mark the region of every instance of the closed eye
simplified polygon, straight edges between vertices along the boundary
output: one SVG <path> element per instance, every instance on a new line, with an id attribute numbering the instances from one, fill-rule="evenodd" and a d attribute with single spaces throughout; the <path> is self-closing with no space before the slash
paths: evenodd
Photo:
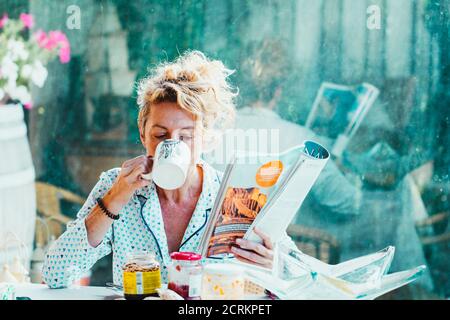
<path id="1" fill-rule="evenodd" d="M 180 136 L 180 140 L 183 141 L 192 139 L 192 136 Z"/>

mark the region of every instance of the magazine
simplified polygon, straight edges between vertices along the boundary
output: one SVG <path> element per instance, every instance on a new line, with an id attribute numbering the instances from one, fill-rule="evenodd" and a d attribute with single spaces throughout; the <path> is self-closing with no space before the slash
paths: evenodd
<path id="1" fill-rule="evenodd" d="M 236 155 L 227 166 L 205 231 L 199 245 L 199 250 L 204 257 L 225 257 L 231 255 L 231 249 L 237 238 L 241 238 L 261 242 L 261 238 L 252 231 L 256 227 L 269 236 L 274 244 L 282 238 L 286 230 L 329 158 L 329 153 L 325 148 L 313 141 L 307 141 L 280 154 L 256 154 Z"/>
<path id="2" fill-rule="evenodd" d="M 334 141 L 331 153 L 337 157 L 341 156 L 349 141 L 358 129 L 364 118 L 374 103 L 379 94 L 379 90 L 371 84 L 366 83 L 356 86 L 347 86 L 324 82 L 321 86 L 317 94 L 311 110 L 308 116 L 305 126 L 319 135 L 327 137 Z"/>
<path id="3" fill-rule="evenodd" d="M 252 267 L 239 261 L 232 261 L 242 267 L 248 280 L 270 291 L 281 299 L 346 299 L 371 300 L 416 280 L 424 273 L 425 265 L 387 275 L 394 256 L 395 247 L 388 247 L 378 252 L 353 259 L 334 265 L 330 265 L 280 243 L 276 248 L 274 266 L 271 271 Z"/>

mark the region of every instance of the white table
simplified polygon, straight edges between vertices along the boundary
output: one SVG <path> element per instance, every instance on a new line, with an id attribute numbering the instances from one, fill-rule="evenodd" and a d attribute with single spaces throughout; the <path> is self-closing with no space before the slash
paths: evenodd
<path id="1" fill-rule="evenodd" d="M 16 297 L 28 297 L 33 300 L 123 300 L 123 296 L 122 293 L 113 288 L 109 287 L 81 286 L 73 286 L 69 288 L 55 289 L 50 289 L 46 284 L 14 284 L 16 295 Z M 266 295 L 249 295 L 244 299 L 253 300 L 270 300 Z M 151 299 L 159 300 L 157 297 Z"/>
<path id="2" fill-rule="evenodd" d="M 14 284 L 16 293 L 16 297 L 28 297 L 34 300 L 112 300 L 123 297 L 120 293 L 116 291 L 112 288 L 106 287 L 82 286 L 74 286 L 69 288 L 55 289 L 50 289 L 47 285 L 41 284 Z"/>

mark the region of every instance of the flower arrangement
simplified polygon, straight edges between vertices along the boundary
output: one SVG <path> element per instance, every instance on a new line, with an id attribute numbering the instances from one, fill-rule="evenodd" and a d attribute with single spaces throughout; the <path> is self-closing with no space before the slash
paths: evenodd
<path id="1" fill-rule="evenodd" d="M 68 63 L 71 57 L 70 44 L 65 34 L 58 30 L 50 31 L 47 33 L 41 30 L 31 33 L 31 30 L 34 26 L 34 17 L 30 14 L 22 13 L 17 20 L 10 19 L 5 13 L 0 19 L 0 105 L 10 102 L 21 103 L 24 107 L 28 109 L 32 108 L 32 100 L 30 92 L 30 87 L 32 83 L 38 87 L 42 88 L 48 76 L 48 72 L 45 66 L 50 61 L 58 57 L 61 63 Z"/>

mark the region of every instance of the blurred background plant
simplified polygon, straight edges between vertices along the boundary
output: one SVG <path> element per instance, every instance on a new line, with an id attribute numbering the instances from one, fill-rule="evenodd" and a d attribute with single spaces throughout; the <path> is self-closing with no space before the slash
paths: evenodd
<path id="1" fill-rule="evenodd" d="M 21 103 L 25 108 L 30 109 L 33 104 L 29 86 L 33 84 L 40 88 L 42 88 L 48 76 L 48 72 L 45 66 L 51 60 L 58 56 L 62 64 L 70 62 L 70 44 L 65 34 L 58 30 L 49 32 L 48 34 L 41 30 L 39 30 L 30 35 L 28 31 L 34 27 L 34 18 L 31 14 L 21 13 L 18 19 L 10 19 L 7 13 L 4 13 L 0 21 L 0 105 L 10 102 L 17 103 Z"/>

